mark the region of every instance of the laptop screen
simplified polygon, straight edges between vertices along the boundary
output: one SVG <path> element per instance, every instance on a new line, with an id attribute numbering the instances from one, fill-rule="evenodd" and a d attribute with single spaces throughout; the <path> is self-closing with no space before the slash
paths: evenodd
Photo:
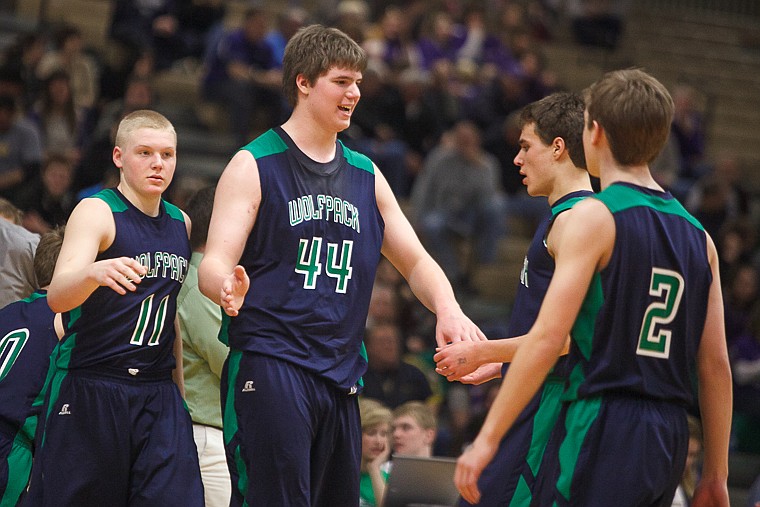
<path id="1" fill-rule="evenodd" d="M 383 507 L 451 507 L 455 505 L 459 496 L 453 479 L 457 460 L 453 458 L 434 457 L 430 458 L 395 455 L 391 462 L 391 467 L 384 498 Z"/>

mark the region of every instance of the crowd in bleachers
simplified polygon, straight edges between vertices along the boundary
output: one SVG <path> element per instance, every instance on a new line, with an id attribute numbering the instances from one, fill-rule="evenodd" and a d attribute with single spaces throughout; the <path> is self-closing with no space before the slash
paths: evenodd
<path id="1" fill-rule="evenodd" d="M 114 183 L 115 170 L 111 161 L 113 128 L 128 111 L 158 106 L 151 81 L 162 72 L 183 65 L 198 68 L 203 101 L 220 105 L 230 133 L 241 143 L 286 118 L 287 105 L 279 90 L 283 45 L 297 28 L 314 21 L 338 27 L 359 41 L 370 57 L 362 85 L 362 100 L 341 140 L 374 160 L 386 176 L 398 198 L 409 205 L 410 215 L 421 217 L 430 205 L 413 206 L 415 202 L 434 202 L 444 212 L 438 237 L 416 220 L 423 242 L 462 245 L 447 253 L 431 248 L 464 298 L 478 295 L 469 276 L 473 264 L 497 262 L 498 241 L 523 234 L 547 209 L 544 200 L 528 198 L 512 160 L 518 150 L 516 114 L 525 105 L 563 87 L 542 57 L 542 46 L 562 19 L 557 2 L 533 0 L 498 0 L 468 3 L 463 0 L 370 1 L 344 0 L 309 9 L 294 2 L 280 13 L 264 7 L 248 8 L 237 22 L 230 24 L 226 2 L 151 2 L 152 9 L 138 9 L 144 2 L 115 0 L 108 38 L 121 49 L 119 60 L 107 61 L 98 47 L 85 47 L 77 26 L 52 26 L 46 31 L 19 34 L 0 56 L 0 193 L 24 212 L 23 225 L 39 234 L 65 222 L 76 201 Z M 735 396 L 735 449 L 760 453 L 760 249 L 757 242 L 757 196 L 748 193 L 739 178 L 735 155 L 706 151 L 707 126 L 690 87 L 672 89 L 677 110 L 668 147 L 654 164 L 660 183 L 674 192 L 714 237 L 721 255 L 727 334 L 734 368 Z M 383 338 L 395 352 L 385 363 L 370 360 L 369 390 L 392 408 L 419 392 L 439 409 L 440 425 L 436 454 L 456 455 L 473 435 L 498 383 L 475 386 L 449 385 L 433 371 L 434 322 L 390 265 L 381 265 L 370 314 L 368 342 Z M 575 12 L 576 43 L 614 47 L 623 27 L 617 12 Z M 458 214 L 486 201 L 483 190 L 466 191 L 474 176 L 457 176 L 480 170 L 495 196 L 489 209 L 503 218 L 493 226 L 493 214 Z M 445 159 L 452 180 L 449 186 L 421 186 Z M 428 380 L 429 389 L 420 389 L 418 375 L 402 365 L 402 358 Z M 499 235 L 480 248 L 478 229 Z M 504 327 L 499 322 L 483 329 L 495 339 Z M 475 255 L 462 255 L 469 244 Z"/>

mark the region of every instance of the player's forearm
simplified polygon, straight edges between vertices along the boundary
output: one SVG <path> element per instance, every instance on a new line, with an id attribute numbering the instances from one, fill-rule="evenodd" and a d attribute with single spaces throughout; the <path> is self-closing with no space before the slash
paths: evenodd
<path id="1" fill-rule="evenodd" d="M 56 274 L 53 279 L 49 287 L 47 300 L 50 307 L 54 312 L 59 313 L 69 311 L 83 304 L 87 299 L 99 286 L 98 282 L 92 277 L 87 274 L 87 268 L 80 271 Z"/>
<path id="2" fill-rule="evenodd" d="M 714 358 L 706 364 L 700 363 L 699 370 L 699 399 L 703 430 L 704 452 L 704 459 L 702 477 L 708 479 L 725 481 L 728 474 L 728 455 L 731 426 L 732 402 L 732 386 L 730 366 L 728 360 L 724 358 Z"/>
<path id="3" fill-rule="evenodd" d="M 408 282 L 412 291 L 422 304 L 431 311 L 437 315 L 447 312 L 453 311 L 460 312 L 461 310 L 457 302 L 451 285 L 441 268 L 436 264 L 430 256 L 419 260 L 412 269 L 408 278 Z"/>
<path id="4" fill-rule="evenodd" d="M 223 263 L 212 257 L 207 254 L 203 258 L 198 268 L 199 288 L 203 294 L 217 305 L 221 305 L 221 292 L 224 280 L 231 272 Z"/>

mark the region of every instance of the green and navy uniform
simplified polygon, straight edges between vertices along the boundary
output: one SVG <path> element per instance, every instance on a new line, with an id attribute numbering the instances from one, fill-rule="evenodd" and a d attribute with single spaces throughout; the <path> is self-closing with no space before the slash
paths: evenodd
<path id="1" fill-rule="evenodd" d="M 0 312 L 0 401 L 0 489 L 0 506 L 15 506 L 21 494 L 27 487 L 31 468 L 35 434 L 44 395 L 43 387 L 50 362 L 50 356 L 59 341 L 54 328 L 55 313 L 47 306 L 46 291 L 37 291 L 28 298 L 7 305 Z"/>
<path id="2" fill-rule="evenodd" d="M 562 392 L 567 374 L 567 360 L 564 356 L 559 358 L 545 384 L 523 411 L 500 443 L 496 456 L 484 469 L 478 481 L 481 498 L 478 505 L 483 507 L 526 506 L 530 504 L 532 491 L 545 446 L 559 413 Z M 570 193 L 555 201 L 551 208 L 551 214 L 539 223 L 525 258 L 511 314 L 507 336 L 514 337 L 526 334 L 534 324 L 555 269 L 554 259 L 547 250 L 546 238 L 556 217 L 593 193 L 585 190 Z M 506 373 L 509 363 L 505 363 L 502 369 L 502 378 Z M 462 498 L 459 506 L 471 505 Z"/>
<path id="3" fill-rule="evenodd" d="M 572 368 L 564 398 L 563 410 L 550 445 L 558 464 L 557 475 L 550 480 L 555 498 L 539 505 L 606 506 L 670 506 L 684 467 L 688 445 L 687 410 L 694 401 L 695 361 L 703 330 L 712 275 L 707 253 L 707 242 L 705 230 L 670 194 L 626 183 L 616 183 L 595 196 L 610 210 L 615 222 L 615 244 L 608 265 L 593 277 L 584 305 L 594 317 L 580 316 L 573 325 L 570 357 Z"/>
<path id="4" fill-rule="evenodd" d="M 78 307 L 63 314 L 65 334 L 53 358 L 53 374 L 45 410 L 45 423 L 40 451 L 36 457 L 29 496 L 38 505 L 165 505 L 187 506 L 203 504 L 203 493 L 189 414 L 172 379 L 176 298 L 187 271 L 190 254 L 189 242 L 182 212 L 176 207 L 162 200 L 157 217 L 146 216 L 115 189 L 106 189 L 93 196 L 109 204 L 115 225 L 115 235 L 112 245 L 98 255 L 95 261 L 123 257 L 134 258 L 148 269 L 135 291 L 121 295 L 106 286 L 99 287 Z"/>
<path id="5" fill-rule="evenodd" d="M 384 224 L 376 203 L 374 166 L 368 158 L 336 142 L 336 155 L 330 163 L 317 163 L 305 155 L 279 126 L 243 147 L 256 158 L 261 186 L 261 205 L 240 261 L 250 278 L 250 287 L 237 317 L 224 317 L 220 337 L 232 349 L 221 380 L 225 441 L 233 484 L 233 505 L 352 505 L 358 503 L 361 432 L 356 396 L 367 365 L 362 340 L 370 298 L 383 239 Z"/>

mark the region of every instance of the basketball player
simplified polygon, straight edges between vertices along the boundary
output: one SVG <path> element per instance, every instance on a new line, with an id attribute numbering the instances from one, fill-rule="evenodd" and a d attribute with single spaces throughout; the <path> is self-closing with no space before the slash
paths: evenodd
<path id="1" fill-rule="evenodd" d="M 223 376 L 224 432 L 233 483 L 233 505 L 355 506 L 360 493 L 361 426 L 356 397 L 367 365 L 362 343 L 370 296 L 380 256 L 385 254 L 409 283 L 418 298 L 437 315 L 437 342 L 485 339 L 481 331 L 463 314 L 442 271 L 422 247 L 385 180 L 371 160 L 337 142 L 337 133 L 347 128 L 360 97 L 359 84 L 367 61 L 364 51 L 342 31 L 313 24 L 300 30 L 286 46 L 283 68 L 283 92 L 295 109 L 283 125 L 265 133 L 236 153 L 219 179 L 205 255 L 199 269 L 201 291 L 226 311 L 221 333 L 231 350 Z"/>
<path id="2" fill-rule="evenodd" d="M 520 150 L 514 160 L 524 178 L 529 196 L 547 196 L 552 214 L 543 220 L 537 228 L 526 255 L 515 300 L 512 309 L 508 336 L 521 336 L 529 331 L 537 316 L 555 267 L 553 245 L 546 242 L 549 231 L 554 224 L 570 219 L 574 205 L 593 193 L 587 171 L 582 141 L 584 104 L 580 95 L 562 92 L 553 94 L 526 106 L 520 113 Z M 558 360 L 543 386 L 501 442 L 495 458 L 485 469 L 478 483 L 481 493 L 479 506 L 529 506 L 536 478 L 546 444 L 559 412 L 561 395 L 568 373 L 566 356 Z M 501 363 L 511 361 L 520 339 L 512 339 L 478 342 L 462 342 L 443 348 L 435 357 L 438 370 L 450 380 L 479 383 L 506 372 L 507 365 Z M 459 505 L 471 505 L 462 498 Z M 474 374 L 469 373 L 485 364 Z"/>
<path id="3" fill-rule="evenodd" d="M 674 102 L 662 83 L 639 69 L 609 72 L 587 90 L 583 144 L 590 175 L 599 176 L 603 192 L 574 206 L 572 219 L 554 225 L 549 240 L 555 247 L 556 269 L 537 319 L 517 351 L 499 393 L 474 444 L 460 457 L 454 479 L 465 500 L 479 502 L 478 478 L 495 453 L 501 439 L 540 386 L 571 333 L 570 376 L 560 417 L 548 445 L 544 462 L 553 458 L 552 477 L 539 472 L 540 497 L 535 505 L 608 506 L 669 506 L 684 469 L 688 443 L 687 410 L 694 400 L 693 373 L 698 377 L 699 404 L 705 433 L 705 464 L 692 506 L 729 506 L 726 483 L 731 412 L 731 376 L 726 347 L 717 253 L 711 238 L 674 198 L 653 180 L 648 166 L 662 148 L 668 136 Z M 590 311 L 591 318 L 577 318 L 582 308 Z"/>
<path id="4" fill-rule="evenodd" d="M 36 249 L 33 263 L 35 276 L 41 288 L 25 299 L 9 304 L 0 310 L 0 397 L 3 401 L 0 405 L 0 505 L 16 505 L 28 484 L 32 462 L 35 434 L 44 396 L 43 387 L 50 362 L 50 356 L 63 333 L 60 316 L 54 313 L 47 304 L 47 288 L 50 282 L 63 238 L 63 228 L 59 227 L 42 235 Z"/>
<path id="5" fill-rule="evenodd" d="M 65 334 L 53 360 L 53 375 L 47 400 L 41 448 L 35 459 L 29 495 L 35 505 L 120 506 L 203 506 L 203 494 L 190 417 L 172 377 L 176 354 L 174 322 L 177 295 L 187 271 L 190 254 L 189 235 L 190 222 L 181 210 L 161 199 L 175 172 L 177 137 L 172 123 L 155 111 L 139 110 L 120 120 L 112 159 L 120 171 L 120 183 L 78 203 L 70 218 L 48 296 L 51 309 L 63 313 Z"/>

